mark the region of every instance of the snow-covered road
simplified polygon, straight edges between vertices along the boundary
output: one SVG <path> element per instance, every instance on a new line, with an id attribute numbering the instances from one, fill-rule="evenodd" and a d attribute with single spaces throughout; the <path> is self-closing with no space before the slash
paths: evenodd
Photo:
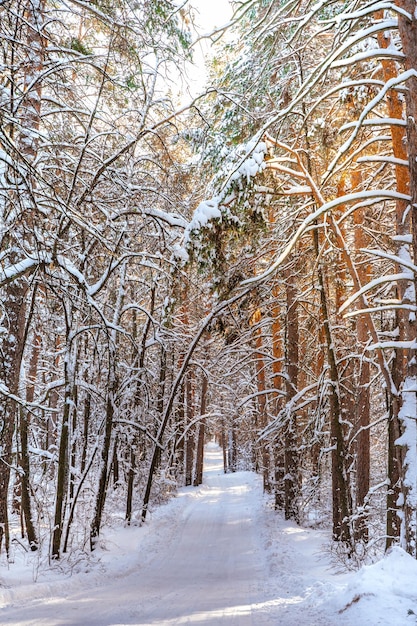
<path id="1" fill-rule="evenodd" d="M 350 575 L 338 577 L 329 569 L 326 557 L 319 553 L 324 536 L 323 531 L 306 530 L 278 519 L 274 511 L 265 509 L 260 476 L 247 472 L 223 475 L 220 450 L 211 444 L 206 451 L 205 479 L 202 487 L 181 489 L 177 497 L 156 511 L 144 528 L 131 528 L 107 537 L 101 550 L 99 562 L 103 571 L 94 566 L 88 574 L 77 573 L 63 582 L 62 575 L 27 585 L 23 584 L 0 590 L 0 624 L 18 626 L 121 626 L 125 625 L 172 626 L 191 624 L 202 626 L 318 626 L 396 624 L 410 624 L 410 607 L 415 607 L 414 595 L 394 599 L 402 613 L 394 612 L 374 611 L 380 600 L 377 593 L 358 590 L 354 583 L 344 591 Z M 400 552 L 390 564 L 411 567 Z M 371 576 L 379 573 L 385 587 L 387 580 L 380 567 L 371 571 Z"/>

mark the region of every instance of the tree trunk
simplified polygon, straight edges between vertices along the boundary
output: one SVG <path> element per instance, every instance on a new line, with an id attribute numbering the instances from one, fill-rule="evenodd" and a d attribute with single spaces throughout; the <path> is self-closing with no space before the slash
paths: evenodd
<path id="1" fill-rule="evenodd" d="M 105 502 L 109 463 L 114 414 L 114 400 L 116 388 L 115 377 L 114 373 L 111 368 L 109 375 L 106 408 L 106 415 L 104 440 L 102 445 L 101 460 L 101 465 L 98 489 L 96 497 L 95 510 L 90 531 L 90 550 L 94 550 L 100 531 L 103 511 Z M 110 361 L 110 368 L 114 362 L 113 357 Z"/>
<path id="2" fill-rule="evenodd" d="M 65 390 L 63 411 L 61 427 L 57 477 L 54 522 L 54 527 L 52 541 L 52 559 L 60 559 L 61 540 L 63 531 L 64 511 L 64 504 L 67 496 L 68 478 L 69 432 L 72 393 L 72 358 L 67 347 L 67 353 L 65 357 L 64 365 Z"/>
<path id="3" fill-rule="evenodd" d="M 290 406 L 291 401 L 297 392 L 299 364 L 299 333 L 297 293 L 293 268 L 289 267 L 285 270 L 286 290 L 286 372 L 286 400 L 288 408 L 288 421 L 285 436 L 285 451 L 284 455 L 285 469 L 284 487 L 285 507 L 285 519 L 299 520 L 298 501 L 298 473 L 297 432 L 296 413 Z"/>
<path id="4" fill-rule="evenodd" d="M 410 180 L 412 248 L 414 263 L 417 263 L 417 21 L 416 6 L 414 0 L 397 0 L 396 4 L 407 12 L 407 15 L 399 14 L 398 23 L 403 52 L 405 56 L 405 69 L 410 72 L 410 76 L 405 93 L 407 129 L 407 143 Z M 406 391 L 406 389 L 415 390 L 417 382 L 416 350 L 410 350 L 407 360 L 407 370 L 402 391 L 403 406 L 400 415 L 404 429 L 408 431 L 405 435 L 405 441 L 397 441 L 397 446 L 401 443 L 404 447 L 405 453 L 403 468 L 403 488 L 404 502 L 402 535 L 404 539 L 403 546 L 411 554 L 417 557 L 417 514 L 416 437 L 417 400 L 415 391 Z M 410 336 L 415 339 L 416 331 L 416 318 L 409 316 Z M 414 290 L 412 304 L 416 305 L 417 281 L 417 274 L 414 272 Z M 411 442 L 409 434 L 413 438 Z"/>
<path id="5" fill-rule="evenodd" d="M 253 315 L 251 319 L 251 324 L 254 327 L 255 347 L 254 357 L 257 387 L 257 409 L 258 417 L 257 422 L 258 430 L 262 431 L 267 425 L 268 420 L 266 406 L 266 371 L 263 353 L 263 343 L 262 330 L 260 326 L 262 319 L 262 314 L 260 309 L 258 308 Z M 271 488 L 269 475 L 270 465 L 270 456 L 266 441 L 262 440 L 260 444 L 260 462 L 263 479 L 263 487 L 265 492 L 270 492 Z"/>
<path id="6" fill-rule="evenodd" d="M 1 369 L 1 377 L 10 394 L 17 396 L 19 391 L 19 377 L 24 347 L 25 327 L 26 323 L 25 316 L 25 299 L 26 285 L 20 280 L 19 284 L 15 283 L 6 290 L 8 329 L 8 337 L 3 340 L 2 350 L 3 354 Z M 0 439 L 1 451 L 0 474 L 0 551 L 4 541 L 7 555 L 9 552 L 9 540 L 8 495 L 9 488 L 10 474 L 13 461 L 12 442 L 16 424 L 18 407 L 14 399 L 6 395 L 0 394 Z"/>
<path id="7" fill-rule="evenodd" d="M 407 126 L 405 131 L 402 126 L 390 125 L 394 157 L 399 160 L 395 168 L 396 188 L 399 193 L 410 194 L 412 210 L 410 217 L 408 201 L 396 199 L 396 231 L 399 257 L 412 261 L 408 239 L 411 231 L 414 262 L 417 258 L 417 220 L 416 216 L 417 198 L 417 126 L 417 20 L 415 12 L 415 4 L 410 0 L 401 0 L 396 3 L 404 10 L 410 12 L 411 20 L 399 13 L 399 29 L 403 51 L 405 55 L 405 69 L 414 71 L 416 75 L 409 78 L 405 93 Z M 404 538 L 412 527 L 411 535 L 405 542 L 404 546 L 410 553 L 415 554 L 416 514 L 417 476 L 406 477 L 409 465 L 406 460 L 410 450 L 406 447 L 402 450 L 398 448 L 402 429 L 406 429 L 409 417 L 415 424 L 416 414 L 416 401 L 415 392 L 403 392 L 401 398 L 391 403 L 388 430 L 389 443 L 388 476 L 390 485 L 387 496 L 387 549 L 401 534 Z M 397 390 L 402 390 L 407 387 L 415 388 L 416 371 L 410 350 L 397 348 L 392 365 L 392 374 Z M 415 336 L 415 321 L 406 309 L 396 309 L 396 324 L 399 331 L 398 341 L 412 341 Z M 396 89 L 391 89 L 387 95 L 387 106 L 389 118 L 403 120 L 403 98 Z M 410 281 L 399 281 L 397 285 L 397 297 L 401 303 L 416 305 L 416 286 L 417 276 L 415 276 L 413 294 L 410 299 Z M 398 66 L 394 61 L 384 58 L 381 62 L 385 82 L 398 76 Z M 389 32 L 381 32 L 378 36 L 378 42 L 381 48 L 387 48 L 393 43 Z M 376 19 L 383 19 L 383 12 L 376 12 Z M 408 159 L 409 169 L 399 163 Z M 409 496 L 413 491 L 412 504 L 408 506 Z M 400 263 L 396 271 L 405 271 Z M 400 530 L 400 518 L 402 518 L 404 527 Z M 414 487 L 410 489 L 410 477 Z M 412 415 L 408 415 L 412 406 Z"/>
<path id="8" fill-rule="evenodd" d="M 78 386 L 74 383 L 72 400 L 73 402 L 71 416 L 71 423 L 70 434 L 71 442 L 70 453 L 69 476 L 69 503 L 71 504 L 73 500 L 75 488 L 74 480 L 75 480 L 74 470 L 76 466 L 77 446 L 79 437 L 77 435 L 77 425 L 78 403 Z M 78 354 L 76 358 L 76 363 L 79 362 L 80 355 L 78 350 Z"/>
<path id="9" fill-rule="evenodd" d="M 359 365 L 358 387 L 356 401 L 356 417 L 355 421 L 356 435 L 356 498 L 357 520 L 355 526 L 355 537 L 366 542 L 368 538 L 367 511 L 364 507 L 370 486 L 370 395 L 369 391 L 370 377 L 370 364 L 366 358 L 362 358 Z M 354 214 L 354 237 L 356 254 L 360 254 L 360 250 L 366 247 L 366 239 L 364 229 L 364 210 L 358 209 Z M 363 316 L 359 316 L 356 327 L 358 345 L 363 353 L 369 336 L 366 322 Z M 369 282 L 371 272 L 369 264 L 358 263 L 358 274 L 361 284 Z M 352 190 L 355 191 L 361 187 L 361 178 L 360 171 L 356 170 L 352 176 Z"/>
<path id="10" fill-rule="evenodd" d="M 195 473 L 194 486 L 202 485 L 203 479 L 204 449 L 205 433 L 205 417 L 207 400 L 208 382 L 207 376 L 203 372 L 202 377 L 201 395 L 200 410 L 200 414 L 201 418 L 199 423 L 197 447 L 196 462 L 196 469 Z"/>
<path id="11" fill-rule="evenodd" d="M 88 445 L 88 439 L 89 425 L 91 410 L 91 394 L 87 390 L 84 401 L 83 422 L 83 445 L 81 457 L 81 464 L 80 468 L 81 470 L 81 474 L 83 474 L 86 466 L 87 455 Z"/>
<path id="12" fill-rule="evenodd" d="M 193 378 L 192 374 L 190 371 L 185 382 L 186 410 L 187 423 L 186 426 L 187 430 L 185 446 L 185 485 L 188 486 L 192 484 L 193 471 L 194 465 L 195 437 L 195 427 L 191 425 L 194 418 L 194 401 Z"/>
<path id="13" fill-rule="evenodd" d="M 132 507 L 133 493 L 134 481 L 136 473 L 137 442 L 136 436 L 133 441 L 129 452 L 130 456 L 130 460 L 128 474 L 127 488 L 126 509 L 125 519 L 128 525 L 130 525 L 132 516 Z"/>
<path id="14" fill-rule="evenodd" d="M 227 442 L 226 438 L 224 425 L 222 421 L 222 425 L 220 435 L 220 445 L 222 449 L 223 464 L 223 468 L 225 474 L 228 470 L 227 447 Z"/>
<path id="15" fill-rule="evenodd" d="M 313 238 L 315 254 L 318 261 L 317 267 L 320 298 L 320 307 L 326 345 L 329 370 L 329 395 L 330 429 L 332 452 L 332 482 L 333 538 L 346 544 L 347 548 L 351 548 L 350 518 L 351 510 L 349 487 L 345 464 L 346 460 L 346 446 L 342 426 L 342 418 L 339 397 L 339 377 L 330 324 L 327 299 L 327 293 L 319 253 L 319 243 L 318 232 L 314 229 Z"/>
<path id="16" fill-rule="evenodd" d="M 275 391 L 273 404 L 274 410 L 274 415 L 277 416 L 281 407 L 282 381 L 283 339 L 281 331 L 280 308 L 279 302 L 280 290 L 279 282 L 275 282 L 272 288 L 273 302 L 271 314 L 272 318 L 272 323 L 271 327 L 272 335 L 272 353 L 273 357 L 272 366 L 272 383 Z M 284 509 L 285 504 L 284 489 L 285 464 L 284 457 L 284 446 L 281 440 L 273 446 L 274 484 L 274 505 L 276 510 Z"/>
<path id="17" fill-rule="evenodd" d="M 235 472 L 237 468 L 237 439 L 236 430 L 233 425 L 228 432 L 228 470 L 231 472 Z"/>
<path id="18" fill-rule="evenodd" d="M 21 446 L 19 462 L 23 472 L 21 476 L 21 503 L 30 549 L 35 552 L 38 547 L 38 541 L 34 525 L 31 507 L 30 482 L 30 465 L 28 444 L 30 420 L 29 413 L 26 409 L 21 409 L 20 414 L 20 444 Z M 26 402 L 33 402 L 39 355 L 41 343 L 41 338 L 39 334 L 35 333 L 33 339 L 32 353 L 30 358 L 28 380 L 26 391 Z"/>

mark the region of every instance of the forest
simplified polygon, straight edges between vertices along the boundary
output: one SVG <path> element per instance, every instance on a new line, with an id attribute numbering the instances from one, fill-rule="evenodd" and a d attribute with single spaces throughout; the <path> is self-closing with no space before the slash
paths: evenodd
<path id="1" fill-rule="evenodd" d="M 198 41 L 192 0 L 0 0 L 0 560 L 7 564 L 12 542 L 57 561 L 74 551 L 92 551 L 115 510 L 125 526 L 143 524 L 148 514 L 183 486 L 201 485 L 205 442 L 217 440 L 223 451 L 224 471 L 256 470 L 279 515 L 306 526 L 332 528 L 332 549 L 344 563 L 371 562 L 395 544 L 417 558 L 417 343 L 416 339 L 417 213 L 417 11 L 415 0 L 236 0 L 229 24 L 199 37 L 212 45 L 207 62 L 207 84 L 190 97 L 187 85 Z"/>

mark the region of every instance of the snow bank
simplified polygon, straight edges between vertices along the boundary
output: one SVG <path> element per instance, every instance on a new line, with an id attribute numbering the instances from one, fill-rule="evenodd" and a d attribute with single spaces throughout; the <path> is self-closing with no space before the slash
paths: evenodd
<path id="1" fill-rule="evenodd" d="M 344 621 L 340 622 L 360 626 L 369 626 L 384 625 L 397 626 L 417 623 L 417 561 L 399 547 L 393 547 L 383 559 L 372 565 L 362 567 L 360 571 L 353 575 L 346 589 L 338 598 L 340 605 L 339 614 L 349 619 L 348 623 Z"/>

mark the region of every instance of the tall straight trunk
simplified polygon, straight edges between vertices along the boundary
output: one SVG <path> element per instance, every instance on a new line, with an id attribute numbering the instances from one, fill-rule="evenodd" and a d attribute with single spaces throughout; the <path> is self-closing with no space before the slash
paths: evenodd
<path id="1" fill-rule="evenodd" d="M 223 467 L 224 473 L 227 473 L 228 469 L 227 450 L 227 441 L 225 433 L 224 423 L 222 421 L 222 424 L 220 434 L 220 444 L 222 451 L 223 463 Z"/>
<path id="2" fill-rule="evenodd" d="M 332 524 L 333 538 L 344 543 L 350 551 L 352 544 L 349 519 L 351 511 L 351 497 L 346 465 L 347 450 L 342 425 L 342 415 L 340 401 L 340 386 L 339 375 L 329 316 L 327 292 L 320 250 L 319 235 L 317 229 L 313 229 L 313 244 L 314 254 L 317 261 L 317 272 L 320 302 L 320 311 L 322 326 L 320 330 L 324 337 L 325 349 L 329 371 L 330 385 L 329 394 L 330 432 L 332 449 L 331 456 L 332 482 Z M 303 170 L 308 176 L 308 180 L 313 183 L 312 172 L 312 165 L 310 156 L 312 152 L 308 132 L 308 126 L 305 121 L 303 128 L 306 146 L 307 168 Z M 323 199 L 317 189 L 316 185 L 312 184 L 313 194 L 317 202 L 322 205 Z M 306 114 L 306 106 L 303 102 L 303 110 Z M 301 76 L 303 73 L 302 65 L 300 65 Z"/>
<path id="3" fill-rule="evenodd" d="M 114 357 L 110 361 L 110 370 L 108 379 L 106 407 L 105 430 L 101 454 L 101 465 L 98 488 L 96 496 L 95 509 L 90 531 L 90 549 L 94 551 L 100 531 L 103 511 L 106 497 L 108 472 L 112 433 L 114 417 L 114 399 L 116 386 L 115 381 L 115 377 L 112 365 L 114 362 Z"/>
<path id="4" fill-rule="evenodd" d="M 205 431 L 205 418 L 207 401 L 208 381 L 206 374 L 203 372 L 202 376 L 200 410 L 200 414 L 201 418 L 199 424 L 197 445 L 196 458 L 196 466 L 194 482 L 194 486 L 202 485 L 203 477 L 204 451 Z"/>
<path id="5" fill-rule="evenodd" d="M 72 360 L 69 352 L 70 348 L 68 347 L 64 362 L 64 369 L 65 389 L 63 411 L 61 426 L 57 476 L 53 535 L 52 538 L 52 547 L 51 554 L 53 559 L 60 559 L 61 541 L 63 531 L 64 515 L 64 505 L 67 497 L 68 479 L 69 432 L 72 392 Z"/>
<path id="6" fill-rule="evenodd" d="M 299 332 L 297 292 L 293 267 L 288 267 L 285 271 L 286 295 L 286 378 L 286 400 L 289 405 L 297 392 L 299 365 Z M 285 466 L 284 492 L 285 498 L 285 518 L 298 521 L 299 517 L 298 504 L 298 465 L 299 461 L 297 450 L 297 430 L 296 413 L 290 408 L 285 437 L 285 450 L 284 454 Z"/>
<path id="7" fill-rule="evenodd" d="M 20 281 L 8 287 L 6 296 L 7 306 L 8 332 L 9 336 L 4 340 L 2 345 L 3 361 L 0 367 L 1 377 L 10 393 L 14 396 L 18 396 L 20 371 L 24 347 L 25 327 L 26 323 L 25 316 L 25 301 L 26 285 Z M 12 445 L 18 412 L 18 406 L 14 399 L 5 395 L 0 394 L 0 439 L 1 451 L 0 474 L 0 551 L 4 541 L 6 553 L 9 554 L 9 530 L 8 501 L 10 474 L 13 461 Z"/>
<path id="8" fill-rule="evenodd" d="M 404 488 L 403 475 L 405 469 L 404 462 L 404 451 L 396 443 L 401 435 L 402 427 L 401 412 L 402 399 L 391 404 L 388 427 L 388 477 L 390 485 L 387 494 L 387 536 L 386 547 L 389 548 L 401 534 L 401 517 L 405 522 L 405 526 L 409 526 L 405 520 L 414 514 L 407 515 L 406 494 L 408 489 Z M 391 125 L 390 129 L 392 140 L 393 154 L 398 160 L 395 168 L 396 190 L 403 194 L 411 193 L 413 206 L 417 200 L 417 183 L 414 179 L 417 175 L 417 134 L 416 130 L 417 108 L 417 78 L 411 78 L 407 83 L 406 100 L 407 131 L 401 125 Z M 414 69 L 417 73 L 417 25 L 415 13 L 415 5 L 409 0 L 397 4 L 407 11 L 413 7 L 410 20 L 399 15 L 399 27 L 405 60 L 406 69 Z M 398 246 L 397 254 L 401 258 L 411 260 L 408 239 L 412 225 L 417 224 L 415 218 L 416 208 L 409 213 L 409 202 L 397 198 L 396 203 L 396 231 Z M 392 363 L 392 376 L 397 390 L 403 388 L 408 375 L 411 358 L 409 350 L 398 347 Z M 396 323 L 398 330 L 398 341 L 403 342 L 413 340 L 415 333 L 414 324 L 407 309 L 396 309 Z M 395 89 L 391 89 L 387 95 L 388 117 L 403 120 L 403 96 Z M 384 81 L 386 82 L 398 76 L 398 66 L 392 59 L 382 59 L 381 63 Z M 397 297 L 400 302 L 405 303 L 410 302 L 409 281 L 397 281 Z M 391 35 L 387 32 L 381 32 L 378 36 L 378 45 L 384 49 L 392 45 Z M 417 252 L 417 237 L 413 228 L 414 260 Z M 378 11 L 375 15 L 376 19 L 383 19 L 383 11 Z M 415 290 L 410 304 L 416 304 Z M 396 270 L 401 273 L 404 269 L 399 265 Z M 400 163 L 409 161 L 408 168 Z M 403 490 L 405 498 L 399 496 Z M 399 505 L 403 499 L 405 506 Z M 413 415 L 412 419 L 416 419 L 417 415 Z"/>
<path id="9" fill-rule="evenodd" d="M 331 454 L 332 482 L 332 506 L 333 528 L 333 538 L 346 544 L 349 549 L 351 545 L 350 519 L 351 507 L 348 478 L 346 470 L 346 460 L 347 450 L 342 425 L 342 417 L 339 396 L 339 376 L 330 323 L 328 307 L 327 294 L 322 265 L 319 255 L 319 241 L 318 232 L 315 228 L 313 232 L 313 242 L 315 255 L 318 260 L 317 266 L 319 293 L 320 291 L 320 308 L 326 346 L 327 358 L 329 369 L 329 397 L 330 433 L 332 450 Z"/>
<path id="10" fill-rule="evenodd" d="M 194 411 L 194 400 L 193 377 L 191 370 L 186 378 L 185 385 L 186 409 L 186 422 L 187 431 L 185 445 L 185 485 L 188 486 L 192 484 L 193 471 L 194 465 L 195 437 L 195 427 L 191 425 L 193 421 L 195 412 Z"/>
<path id="11" fill-rule="evenodd" d="M 409 351 L 407 358 L 406 371 L 402 393 L 403 405 L 400 412 L 400 417 L 404 431 L 404 438 L 398 441 L 396 445 L 402 445 L 405 456 L 402 469 L 403 505 L 402 526 L 401 532 L 403 547 L 410 553 L 417 557 L 417 483 L 416 468 L 417 464 L 416 439 L 417 399 L 415 390 L 417 383 L 417 358 L 416 349 Z M 405 94 L 407 148 L 410 180 L 412 253 L 414 265 L 417 261 L 417 14 L 415 0 L 396 0 L 396 4 L 405 12 L 398 15 L 398 25 L 404 57 L 405 70 L 410 73 Z M 415 339 L 416 333 L 416 317 L 410 315 L 408 319 L 410 339 Z M 407 293 L 413 304 L 416 305 L 417 281 L 417 272 L 414 276 L 414 294 Z"/>
<path id="12" fill-rule="evenodd" d="M 347 357 L 344 362 L 342 387 L 340 391 L 340 401 L 342 413 L 346 421 L 353 425 L 353 439 L 349 454 L 345 461 L 345 467 L 350 466 L 356 469 L 356 497 L 355 501 L 357 509 L 355 517 L 354 530 L 355 538 L 366 540 L 368 533 L 365 514 L 363 507 L 369 488 L 370 473 L 369 400 L 369 389 L 370 373 L 368 360 L 362 358 L 355 371 L 355 360 Z M 361 314 L 358 318 L 355 338 L 343 330 L 345 326 L 339 312 L 340 307 L 344 304 L 347 298 L 346 287 L 348 280 L 347 251 L 345 247 L 346 236 L 344 230 L 345 220 L 340 220 L 340 224 L 335 234 L 340 247 L 336 280 L 336 318 L 337 324 L 342 330 L 339 340 L 341 347 L 341 354 L 354 353 L 358 345 L 364 352 L 369 334 L 365 318 Z M 357 256 L 366 243 L 363 227 L 364 219 L 362 209 L 358 209 L 353 213 L 354 227 L 354 245 Z M 357 276 L 361 286 L 369 281 L 369 264 L 357 263 Z M 351 175 L 351 185 L 352 191 L 360 191 L 362 181 L 360 169 L 354 169 Z M 338 197 L 346 195 L 345 176 L 341 176 L 338 186 Z M 344 213 L 347 209 L 343 203 L 339 208 L 339 214 Z"/>
<path id="13" fill-rule="evenodd" d="M 237 469 L 237 440 L 236 429 L 234 425 L 228 430 L 228 470 L 234 473 Z"/>
<path id="14" fill-rule="evenodd" d="M 22 115 L 21 135 L 19 140 L 20 148 L 24 155 L 30 162 L 34 162 L 38 154 L 39 142 L 39 136 L 42 90 L 42 80 L 33 80 L 42 72 L 44 61 L 45 40 L 43 34 L 43 25 L 45 13 L 45 0 L 30 0 L 26 2 L 24 15 L 26 26 L 27 57 L 25 61 L 24 90 L 24 97 L 22 103 Z"/>
<path id="15" fill-rule="evenodd" d="M 253 315 L 251 319 L 251 323 L 254 328 L 254 342 L 255 346 L 254 357 L 257 388 L 257 411 L 258 417 L 257 422 L 258 430 L 262 431 L 267 425 L 268 420 L 266 406 L 266 370 L 263 352 L 264 350 L 262 332 L 260 324 L 262 320 L 262 314 L 260 309 L 258 308 Z M 260 444 L 260 452 L 261 468 L 263 479 L 263 485 L 264 491 L 269 492 L 271 488 L 269 473 L 270 471 L 270 456 L 266 441 L 262 440 Z"/>
<path id="16" fill-rule="evenodd" d="M 165 346 L 161 346 L 160 366 L 159 375 L 158 395 L 157 398 L 156 407 L 158 416 L 162 416 L 164 412 L 164 401 L 166 381 L 167 367 L 167 352 Z M 157 447 L 155 450 L 155 470 L 160 466 L 161 458 L 161 448 Z"/>
<path id="17" fill-rule="evenodd" d="M 362 358 L 359 367 L 358 386 L 356 400 L 356 417 L 355 421 L 356 435 L 356 506 L 359 513 L 356 524 L 355 531 L 356 538 L 364 541 L 368 540 L 367 514 L 364 507 L 370 486 L 370 367 L 368 359 Z M 354 239 L 355 249 L 358 255 L 361 249 L 366 247 L 366 238 L 364 228 L 364 212 L 361 208 L 354 212 Z M 359 316 L 356 327 L 357 340 L 362 353 L 364 350 L 369 336 L 367 326 L 363 316 Z M 368 284 L 371 273 L 370 264 L 358 263 L 358 274 L 361 284 Z M 360 170 L 355 170 L 352 175 L 352 191 L 360 189 L 362 179 Z"/>
<path id="18" fill-rule="evenodd" d="M 83 475 L 86 465 L 88 445 L 88 440 L 89 426 L 91 411 L 91 394 L 87 390 L 84 401 L 83 422 L 83 445 L 82 449 L 80 470 Z"/>
<path id="19" fill-rule="evenodd" d="M 20 431 L 20 455 L 19 464 L 22 469 L 21 482 L 21 503 L 29 545 L 32 551 L 36 551 L 38 547 L 38 541 L 33 520 L 31 504 L 30 483 L 31 485 L 30 474 L 29 445 L 28 447 L 30 418 L 27 410 L 21 408 Z M 39 334 L 35 333 L 33 339 L 32 353 L 29 364 L 29 370 L 28 381 L 26 391 L 26 401 L 30 403 L 34 401 L 34 394 L 38 363 L 41 344 L 41 338 Z"/>
<path id="20" fill-rule="evenodd" d="M 412 222 L 412 243 L 414 260 L 417 260 L 417 20 L 416 9 L 414 0 L 396 0 L 395 4 L 405 11 L 405 15 L 398 13 L 398 25 L 403 52 L 405 56 L 404 63 L 405 69 L 411 73 L 410 77 L 407 82 L 407 89 L 405 93 L 406 111 L 406 116 L 407 124 L 406 129 L 408 156 L 412 214 L 411 218 Z M 417 275 L 415 279 L 417 283 Z"/>
<path id="21" fill-rule="evenodd" d="M 280 289 L 279 283 L 276 281 L 272 287 L 273 302 L 271 311 L 272 323 L 271 327 L 272 337 L 272 354 L 273 358 L 272 365 L 272 383 L 275 391 L 273 403 L 274 411 L 274 415 L 277 416 L 281 407 L 282 381 L 283 341 L 280 316 L 281 312 L 279 303 Z M 285 507 L 284 488 L 285 464 L 284 457 L 284 447 L 281 441 L 278 441 L 273 448 L 274 486 L 274 505 L 276 510 L 281 510 Z"/>
<path id="22" fill-rule="evenodd" d="M 151 322 L 154 311 L 155 299 L 155 292 L 156 288 L 154 285 L 151 290 L 151 296 L 149 312 L 146 319 L 141 338 L 141 342 L 136 355 L 137 366 L 140 373 L 132 400 L 134 409 L 140 402 L 143 383 L 143 373 L 145 364 L 146 344 L 151 326 Z M 127 487 L 126 502 L 126 511 L 125 518 L 127 523 L 130 524 L 132 515 L 133 504 L 134 484 L 138 460 L 139 448 L 139 438 L 136 434 L 131 443 L 129 453 L 129 463 Z M 132 317 L 132 334 L 135 341 L 137 340 L 138 332 L 136 310 L 133 308 Z"/>
<path id="23" fill-rule="evenodd" d="M 349 281 L 348 269 L 344 260 L 344 250 L 337 250 L 336 262 L 334 271 L 335 295 L 335 329 L 333 336 L 337 347 L 335 353 L 340 364 L 339 368 L 339 399 L 342 418 L 344 422 L 354 425 L 357 405 L 356 401 L 355 360 L 349 356 L 357 351 L 357 339 L 351 330 L 350 325 L 346 325 L 340 312 L 340 308 L 347 299 L 347 285 Z M 346 472 L 354 469 L 354 457 L 352 445 L 346 441 L 346 457 L 345 462 Z M 346 193 L 346 176 L 342 175 L 338 183 L 337 190 L 338 197 L 343 197 Z M 342 239 L 345 240 L 346 220 L 340 220 L 339 228 Z M 347 207 L 342 203 L 335 214 L 335 220 L 346 211 Z"/>
<path id="24" fill-rule="evenodd" d="M 128 474 L 127 489 L 126 506 L 126 510 L 125 519 L 128 525 L 130 524 L 132 516 L 132 509 L 133 493 L 134 481 L 136 473 L 137 441 L 137 437 L 135 437 L 130 448 L 129 453 L 130 458 Z"/>
<path id="25" fill-rule="evenodd" d="M 110 334 L 108 350 L 108 370 L 104 438 L 102 443 L 100 469 L 97 493 L 95 503 L 95 507 L 90 529 L 90 550 L 94 550 L 100 532 L 103 512 L 107 493 L 109 470 L 109 463 L 114 419 L 117 388 L 117 378 L 116 374 L 117 358 L 117 332 L 115 329 L 119 323 L 125 295 L 126 267 L 126 262 L 121 266 L 120 273 L 120 277 L 119 288 L 114 307 L 113 318 L 113 324 L 114 328 Z"/>
<path id="26" fill-rule="evenodd" d="M 77 439 L 80 439 L 77 436 L 78 398 L 78 387 L 75 383 L 73 388 L 72 407 L 71 414 L 70 437 L 71 441 L 70 454 L 69 477 L 69 504 L 73 500 L 75 488 L 75 479 L 74 470 L 76 467 L 77 445 L 78 445 Z M 79 359 L 79 352 L 76 361 L 77 363 Z"/>
<path id="27" fill-rule="evenodd" d="M 59 394 L 56 388 L 53 388 L 49 396 L 48 406 L 51 411 L 46 423 L 45 436 L 43 444 L 47 451 L 51 446 L 58 447 L 58 423 L 57 410 L 59 399 Z M 51 382 L 56 382 L 58 378 L 58 371 L 62 357 L 62 347 L 63 341 L 62 336 L 57 334 L 55 337 L 55 347 L 54 370 L 51 378 Z M 54 476 L 55 466 L 45 462 L 44 467 L 45 472 L 49 468 L 52 476 Z"/>
<path id="28" fill-rule="evenodd" d="M 177 476 L 183 478 L 185 474 L 185 444 L 183 435 L 185 423 L 185 386 L 182 384 L 177 405 L 175 412 L 176 434 L 175 452 L 174 457 L 175 455 L 176 472 Z"/>
<path id="29" fill-rule="evenodd" d="M 119 485 L 120 475 L 120 466 L 118 452 L 118 444 L 119 446 L 118 436 L 116 435 L 113 446 L 112 460 L 111 467 L 112 465 L 113 481 L 113 488 L 115 488 Z"/>

